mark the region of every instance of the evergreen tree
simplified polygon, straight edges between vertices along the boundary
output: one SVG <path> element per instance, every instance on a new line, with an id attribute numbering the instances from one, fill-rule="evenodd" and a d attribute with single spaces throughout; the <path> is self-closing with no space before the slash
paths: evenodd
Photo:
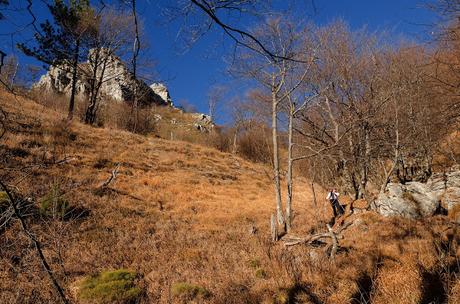
<path id="1" fill-rule="evenodd" d="M 72 119 L 74 110 L 76 90 L 76 85 L 78 74 L 78 64 L 81 58 L 85 58 L 87 53 L 84 47 L 85 37 L 91 30 L 90 18 L 86 18 L 93 13 L 88 0 L 70 0 L 68 4 L 61 0 L 55 0 L 53 4 L 48 4 L 48 8 L 53 18 L 52 22 L 48 19 L 40 25 L 41 31 L 34 34 L 36 45 L 30 46 L 23 43 L 18 43 L 18 48 L 28 56 L 34 57 L 45 64 L 62 67 L 68 71 L 72 72 L 71 84 L 72 83 L 68 114 L 68 120 Z"/>
<path id="2" fill-rule="evenodd" d="M 7 6 L 9 4 L 9 0 L 0 0 L 0 7 L 5 6 Z M 4 16 L 1 12 L 0 10 L 0 20 L 4 19 Z"/>

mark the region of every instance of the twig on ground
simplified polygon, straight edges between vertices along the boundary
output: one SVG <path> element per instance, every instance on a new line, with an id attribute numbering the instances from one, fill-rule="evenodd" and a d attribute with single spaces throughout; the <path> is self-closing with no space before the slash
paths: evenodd
<path id="1" fill-rule="evenodd" d="M 318 241 L 322 239 L 331 239 L 332 245 L 330 256 L 331 259 L 334 259 L 336 254 L 339 247 L 339 239 L 343 238 L 342 233 L 345 230 L 353 224 L 353 221 L 352 221 L 340 227 L 335 231 L 334 231 L 332 227 L 328 224 L 327 225 L 328 232 L 310 235 L 306 237 L 287 236 L 283 238 L 285 248 L 286 247 L 294 246 L 301 244 L 307 245 L 311 245 Z"/>
<path id="2" fill-rule="evenodd" d="M 112 170 L 111 175 L 99 188 L 105 188 L 109 186 L 109 184 L 113 182 L 116 178 L 117 177 L 120 165 L 118 162 L 114 170 Z"/>

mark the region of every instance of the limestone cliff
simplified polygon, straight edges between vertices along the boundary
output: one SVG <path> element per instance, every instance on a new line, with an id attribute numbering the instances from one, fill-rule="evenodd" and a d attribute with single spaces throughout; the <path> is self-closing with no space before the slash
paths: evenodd
<path id="1" fill-rule="evenodd" d="M 116 56 L 108 54 L 105 50 L 98 55 L 103 58 L 103 63 L 95 64 L 95 51 L 90 51 L 87 62 L 80 63 L 79 68 L 76 92 L 78 96 L 84 98 L 90 95 L 91 80 L 95 74 L 99 80 L 102 73 L 102 80 L 99 95 L 102 101 L 111 100 L 121 102 L 128 102 L 132 101 L 135 88 L 139 98 L 139 103 L 143 105 L 160 105 L 173 106 L 168 90 L 165 85 L 158 83 L 154 83 L 150 88 L 143 80 L 135 79 L 124 63 Z M 71 90 L 71 78 L 72 80 L 71 68 L 67 65 L 63 64 L 56 66 L 50 66 L 49 71 L 41 77 L 39 81 L 33 85 L 33 89 L 43 89 L 57 93 L 70 94 Z"/>

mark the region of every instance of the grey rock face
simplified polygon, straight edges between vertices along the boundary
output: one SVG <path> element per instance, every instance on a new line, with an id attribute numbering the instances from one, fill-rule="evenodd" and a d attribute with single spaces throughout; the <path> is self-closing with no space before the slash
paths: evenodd
<path id="1" fill-rule="evenodd" d="M 156 94 L 162 98 L 164 102 L 172 106 L 173 106 L 173 103 L 170 96 L 169 92 L 167 88 L 164 84 L 160 83 L 154 83 L 150 85 L 150 87 L 153 91 Z"/>
<path id="2" fill-rule="evenodd" d="M 449 213 L 455 206 L 460 205 L 460 167 L 453 167 L 450 172 L 443 174 L 434 174 L 426 183 L 416 182 L 409 182 L 404 185 L 393 183 L 388 184 L 385 193 L 380 193 L 373 205 L 373 209 L 384 216 L 402 216 L 408 218 L 419 218 L 434 215 L 437 210 L 441 207 L 445 208 Z"/>
<path id="3" fill-rule="evenodd" d="M 42 75 L 38 82 L 32 85 L 32 89 L 42 89 L 48 91 L 57 92 L 59 93 L 70 94 L 71 90 L 71 83 L 72 75 L 70 66 L 65 65 L 59 66 L 50 66 L 49 70 L 46 74 Z M 85 93 L 88 88 L 85 87 L 85 82 L 77 79 L 76 93 L 78 97 L 84 97 Z"/>
<path id="4" fill-rule="evenodd" d="M 142 105 L 150 105 L 152 104 L 173 106 L 166 87 L 160 83 L 155 86 L 162 89 L 157 92 L 151 88 L 141 80 L 135 79 L 132 74 L 125 65 L 118 57 L 111 54 L 106 50 L 100 50 L 99 57 L 99 63 L 96 64 L 95 51 L 91 50 L 88 57 L 88 61 L 79 64 L 79 70 L 77 84 L 77 95 L 84 98 L 89 96 L 91 79 L 94 73 L 99 80 L 103 70 L 102 84 L 99 91 L 99 96 L 104 100 L 108 99 L 119 102 L 132 102 L 135 90 L 137 92 L 138 102 Z M 35 89 L 40 89 L 68 95 L 71 93 L 71 83 L 72 75 L 70 66 L 64 64 L 57 66 L 51 66 L 48 72 L 40 78 L 40 80 L 32 86 Z M 102 59 L 105 64 L 101 63 Z"/>
<path id="5" fill-rule="evenodd" d="M 428 186 L 425 184 L 417 182 L 411 182 L 404 185 L 393 183 L 388 184 L 386 192 L 380 193 L 374 204 L 376 208 L 376 211 L 385 216 L 402 216 L 408 218 L 418 218 L 433 215 L 437 209 L 439 205 L 436 195 L 432 193 Z"/>
<path id="6" fill-rule="evenodd" d="M 192 114 L 195 119 L 194 128 L 202 132 L 210 132 L 214 127 L 215 126 L 211 118 L 211 116 L 205 114 L 199 113 L 194 113 Z"/>

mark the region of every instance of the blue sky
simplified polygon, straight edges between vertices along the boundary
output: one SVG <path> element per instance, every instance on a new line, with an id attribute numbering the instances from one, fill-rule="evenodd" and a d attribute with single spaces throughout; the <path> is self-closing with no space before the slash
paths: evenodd
<path id="1" fill-rule="evenodd" d="M 223 47 L 220 31 L 212 32 L 202 38 L 194 47 L 184 54 L 179 55 L 173 51 L 177 29 L 171 28 L 167 30 L 151 30 L 152 51 L 158 62 L 157 68 L 161 76 L 167 80 L 173 99 L 177 100 L 186 99 L 198 106 L 201 111 L 206 111 L 206 95 L 210 84 L 232 81 L 225 74 L 225 66 L 222 56 L 226 49 L 231 48 L 231 44 L 227 42 Z M 345 20 L 354 29 L 367 26 L 370 31 L 389 30 L 393 36 L 406 36 L 412 39 L 422 39 L 429 28 L 425 25 L 433 22 L 433 13 L 421 7 L 422 2 L 414 0 L 315 0 L 316 13 L 313 13 L 311 8 L 299 13 L 319 24 L 325 24 L 339 18 Z M 152 12 L 147 6 L 144 16 L 148 16 Z M 160 45 L 156 45 L 155 41 L 161 41 Z M 146 24 L 150 23 L 146 20 Z"/>
<path id="2" fill-rule="evenodd" d="M 182 41 L 178 34 L 181 30 L 182 20 L 178 19 L 171 22 L 165 22 L 165 18 L 161 14 L 162 9 L 173 1 L 161 0 L 138 0 L 139 12 L 144 24 L 146 37 L 149 41 L 149 50 L 146 55 L 149 61 L 154 61 L 157 78 L 162 81 L 166 82 L 174 101 L 187 100 L 198 108 L 201 112 L 206 112 L 206 103 L 208 90 L 213 85 L 230 84 L 231 89 L 228 95 L 239 95 L 243 94 L 225 73 L 226 65 L 222 57 L 231 49 L 232 45 L 221 33 L 218 29 L 209 32 L 189 49 L 185 50 L 177 45 L 182 45 Z M 426 34 L 430 30 L 426 25 L 432 23 L 434 19 L 433 13 L 423 8 L 423 2 L 415 0 L 315 0 L 315 12 L 310 5 L 297 11 L 298 16 L 321 25 L 340 18 L 349 23 L 353 30 L 365 26 L 371 31 L 388 30 L 393 37 L 403 36 L 412 39 L 421 40 L 426 39 Z M 0 23 L 0 35 L 15 30 L 13 24 L 27 24 L 28 16 L 22 17 L 14 12 L 5 12 L 10 17 L 10 21 Z M 8 53 L 12 52 L 11 46 L 14 44 L 10 36 L 0 36 L 0 48 Z M 40 1 L 34 1 L 34 8 L 38 18 L 46 17 L 46 10 L 40 5 Z M 13 40 L 21 41 L 31 35 L 26 31 L 14 36 Z M 20 56 L 20 63 L 34 63 L 30 58 L 26 58 L 15 51 L 16 55 Z M 12 5 L 24 6 L 25 0 L 11 0 Z"/>

